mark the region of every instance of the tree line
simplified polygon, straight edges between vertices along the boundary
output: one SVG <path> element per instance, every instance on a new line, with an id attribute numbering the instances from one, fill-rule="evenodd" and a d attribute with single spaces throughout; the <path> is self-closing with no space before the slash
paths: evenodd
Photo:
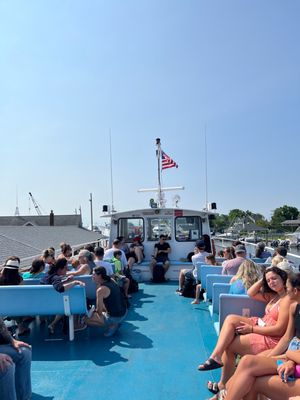
<path id="1" fill-rule="evenodd" d="M 295 226 L 289 227 L 283 226 L 282 223 L 287 220 L 293 220 L 300 219 L 300 213 L 297 208 L 292 206 L 284 205 L 284 206 L 276 208 L 273 212 L 271 219 L 267 220 L 262 214 L 252 212 L 248 210 L 244 211 L 240 209 L 234 209 L 229 212 L 228 215 L 224 214 L 215 214 L 210 222 L 211 228 L 215 231 L 219 232 L 223 232 L 227 229 L 238 219 L 243 219 L 248 218 L 254 223 L 258 226 L 266 229 L 267 230 L 275 230 L 279 232 L 289 232 L 295 230 Z"/>

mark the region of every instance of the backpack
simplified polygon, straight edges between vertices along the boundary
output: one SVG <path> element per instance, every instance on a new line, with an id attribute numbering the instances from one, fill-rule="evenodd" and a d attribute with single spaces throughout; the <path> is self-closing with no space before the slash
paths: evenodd
<path id="1" fill-rule="evenodd" d="M 165 278 L 165 271 L 162 265 L 160 264 L 156 264 L 153 269 L 153 277 L 152 281 L 155 283 L 161 283 L 166 281 Z"/>
<path id="2" fill-rule="evenodd" d="M 137 281 L 132 277 L 129 267 L 126 267 L 123 272 L 126 277 L 127 278 L 128 278 L 130 282 L 129 284 L 128 293 L 134 293 L 139 291 L 139 286 Z"/>
<path id="3" fill-rule="evenodd" d="M 189 277 L 185 277 L 185 280 L 182 289 L 181 295 L 185 297 L 194 298 L 196 293 L 196 283 L 194 279 Z"/>

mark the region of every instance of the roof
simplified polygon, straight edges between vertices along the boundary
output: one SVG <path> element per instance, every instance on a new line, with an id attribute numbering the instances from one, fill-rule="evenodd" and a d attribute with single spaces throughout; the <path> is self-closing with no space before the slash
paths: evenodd
<path id="1" fill-rule="evenodd" d="M 18 256 L 21 260 L 21 266 L 28 265 L 30 264 L 32 259 L 41 254 L 43 250 L 51 246 L 52 246 L 60 253 L 60 243 L 63 242 L 69 243 L 73 247 L 98 241 L 105 237 L 98 232 L 92 232 L 86 229 L 75 226 L 20 226 L 0 226 L 0 265 L 4 262 L 6 258 L 13 255 Z"/>
<path id="2" fill-rule="evenodd" d="M 30 215 L 28 216 L 0 216 L 0 226 L 23 226 L 27 224 L 30 224 L 34 226 L 50 226 L 50 215 Z M 82 227 L 82 219 L 80 214 L 75 214 L 71 215 L 54 215 L 54 226 L 73 226 Z"/>
<path id="3" fill-rule="evenodd" d="M 300 224 L 300 219 L 296 219 L 294 220 L 284 220 L 286 221 L 282 222 L 282 225 L 287 226 L 299 226 Z"/>

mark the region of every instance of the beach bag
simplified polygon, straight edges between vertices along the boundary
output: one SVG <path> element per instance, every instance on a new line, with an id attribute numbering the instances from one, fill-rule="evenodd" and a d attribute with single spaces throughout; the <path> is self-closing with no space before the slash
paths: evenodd
<path id="1" fill-rule="evenodd" d="M 160 264 L 156 264 L 153 269 L 153 277 L 152 281 L 155 283 L 160 283 L 165 282 L 165 271 L 163 267 L 164 266 Z"/>
<path id="2" fill-rule="evenodd" d="M 123 272 L 126 277 L 127 278 L 128 278 L 130 282 L 129 284 L 128 293 L 134 293 L 139 291 L 139 287 L 138 283 L 133 277 L 130 271 L 130 268 L 128 267 L 126 268 L 125 268 Z"/>
<path id="3" fill-rule="evenodd" d="M 196 283 L 194 279 L 190 277 L 185 277 L 185 280 L 182 289 L 181 295 L 185 297 L 194 298 L 195 298 L 196 290 Z"/>

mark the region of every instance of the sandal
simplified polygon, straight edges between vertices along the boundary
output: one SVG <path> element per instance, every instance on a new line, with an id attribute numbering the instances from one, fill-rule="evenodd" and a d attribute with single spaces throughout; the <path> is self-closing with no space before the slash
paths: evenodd
<path id="1" fill-rule="evenodd" d="M 212 358 L 208 358 L 204 363 L 199 365 L 198 368 L 199 371 L 207 371 L 216 369 L 224 367 L 222 363 L 219 363 Z"/>
<path id="2" fill-rule="evenodd" d="M 207 389 L 214 394 L 217 394 L 220 390 L 218 386 L 218 382 L 210 381 L 208 381 L 207 385 Z"/>
<path id="3" fill-rule="evenodd" d="M 227 390 L 226 389 L 222 389 L 222 391 L 221 389 L 217 395 L 217 400 L 226 400 L 227 392 Z"/>

